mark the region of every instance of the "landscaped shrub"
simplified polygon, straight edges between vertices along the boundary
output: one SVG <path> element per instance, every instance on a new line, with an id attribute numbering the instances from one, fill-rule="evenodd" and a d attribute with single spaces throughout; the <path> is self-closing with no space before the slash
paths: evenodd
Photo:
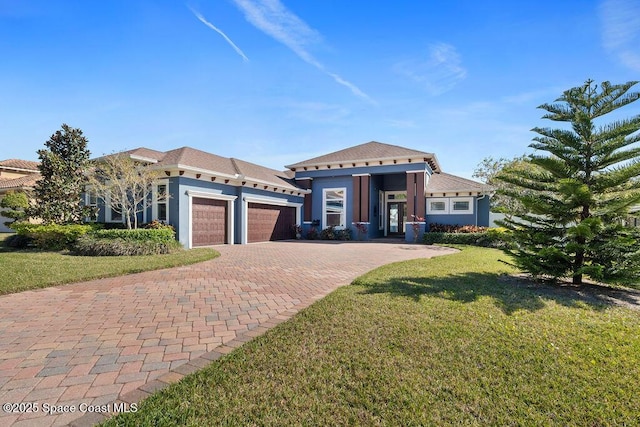
<path id="1" fill-rule="evenodd" d="M 132 229 L 122 229 L 98 230 L 91 234 L 99 239 L 118 239 L 128 241 L 141 241 L 164 242 L 170 242 L 175 240 L 175 232 L 172 227 L 162 227 L 164 228 Z"/>
<path id="2" fill-rule="evenodd" d="M 317 227 L 312 226 L 308 232 L 306 236 L 306 239 L 311 240 L 315 240 L 319 238 L 319 234 L 316 228 Z"/>
<path id="3" fill-rule="evenodd" d="M 77 239 L 81 236 L 95 229 L 93 225 L 87 225 L 71 224 L 67 225 L 51 224 L 46 225 L 42 224 L 20 223 L 13 226 L 19 236 L 23 236 L 31 241 L 36 248 L 46 250 L 62 250 L 72 248 Z"/>
<path id="4" fill-rule="evenodd" d="M 182 249 L 182 245 L 174 239 L 169 240 L 135 239 L 126 239 L 114 237 L 104 238 L 97 237 L 95 234 L 91 235 L 87 234 L 79 238 L 73 248 L 73 252 L 79 255 L 94 256 L 132 256 L 145 255 L 166 254 L 174 252 Z M 101 230 L 104 231 L 116 231 L 114 230 Z M 136 231 L 134 230 L 121 230 L 124 231 Z"/>
<path id="5" fill-rule="evenodd" d="M 452 233 L 481 233 L 487 231 L 489 227 L 485 227 L 473 225 L 456 225 L 433 223 L 429 223 L 429 232 Z"/>
<path id="6" fill-rule="evenodd" d="M 29 247 L 33 247 L 33 242 L 31 238 L 25 235 L 13 234 L 5 239 L 3 242 L 3 246 L 10 248 L 19 249 L 24 249 Z"/>
<path id="7" fill-rule="evenodd" d="M 341 229 L 337 229 L 333 226 L 329 226 L 320 232 L 319 236 L 321 240 L 340 240 L 344 241 L 351 240 L 351 230 L 348 228 Z"/>
<path id="8" fill-rule="evenodd" d="M 424 233 L 424 243 L 429 244 L 464 244 L 484 247 L 501 248 L 506 248 L 509 244 L 509 234 L 500 229 L 488 229 L 487 231 L 483 232 L 470 233 L 466 232 L 455 233 L 437 232 Z"/>

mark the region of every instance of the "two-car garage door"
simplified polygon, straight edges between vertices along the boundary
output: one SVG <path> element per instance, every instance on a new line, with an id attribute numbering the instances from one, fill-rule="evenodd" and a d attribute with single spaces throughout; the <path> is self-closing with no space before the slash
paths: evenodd
<path id="1" fill-rule="evenodd" d="M 247 242 L 251 243 L 264 241 L 290 239 L 294 232 L 292 227 L 296 222 L 296 207 L 280 206 L 258 203 L 248 203 L 247 222 Z M 228 243 L 230 239 L 228 235 L 228 224 L 229 218 L 227 200 L 221 200 L 193 197 L 192 202 L 192 246 L 204 246 Z"/>

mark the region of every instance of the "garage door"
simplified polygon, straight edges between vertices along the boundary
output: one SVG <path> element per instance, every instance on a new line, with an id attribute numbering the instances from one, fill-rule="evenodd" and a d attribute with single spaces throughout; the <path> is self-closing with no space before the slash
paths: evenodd
<path id="1" fill-rule="evenodd" d="M 292 226 L 296 224 L 296 211 L 294 207 L 277 206 L 255 203 L 248 203 L 248 242 L 260 242 L 274 240 L 290 239 L 294 237 L 294 231 Z"/>
<path id="2" fill-rule="evenodd" d="M 223 244 L 227 242 L 227 201 L 193 197 L 192 202 L 192 246 L 202 246 L 219 244 Z"/>

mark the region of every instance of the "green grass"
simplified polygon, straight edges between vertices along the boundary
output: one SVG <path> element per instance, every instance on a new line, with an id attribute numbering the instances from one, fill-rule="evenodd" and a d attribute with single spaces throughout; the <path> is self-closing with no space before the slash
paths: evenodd
<path id="1" fill-rule="evenodd" d="M 28 250 L 15 251 L 0 249 L 0 295 L 18 292 L 33 289 L 99 278 L 112 277 L 127 274 L 197 263 L 217 257 L 219 253 L 212 249 L 202 248 L 176 252 L 172 254 L 144 256 L 125 256 L 103 257 L 76 256 L 61 252 L 44 252 Z"/>
<path id="2" fill-rule="evenodd" d="M 146 399 L 137 413 L 120 415 L 104 423 L 108 426 L 299 425 L 636 425 L 640 424 L 640 312 L 611 305 L 592 297 L 582 297 L 570 290 L 559 291 L 543 285 L 505 280 L 500 275 L 513 271 L 497 260 L 505 256 L 492 249 L 466 248 L 461 253 L 432 259 L 408 261 L 385 266 L 359 278 L 353 285 L 339 289 L 281 325 L 194 374 Z"/>

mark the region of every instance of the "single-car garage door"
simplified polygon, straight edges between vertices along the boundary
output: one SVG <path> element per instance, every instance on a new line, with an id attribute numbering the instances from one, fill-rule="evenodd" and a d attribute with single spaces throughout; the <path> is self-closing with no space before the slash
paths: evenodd
<path id="1" fill-rule="evenodd" d="M 248 203 L 248 243 L 276 240 L 290 239 L 294 237 L 294 231 L 293 227 L 296 223 L 296 207 L 277 206 L 257 203 Z"/>
<path id="2" fill-rule="evenodd" d="M 227 201 L 194 197 L 192 200 L 192 246 L 201 246 L 223 244 L 227 242 Z"/>

